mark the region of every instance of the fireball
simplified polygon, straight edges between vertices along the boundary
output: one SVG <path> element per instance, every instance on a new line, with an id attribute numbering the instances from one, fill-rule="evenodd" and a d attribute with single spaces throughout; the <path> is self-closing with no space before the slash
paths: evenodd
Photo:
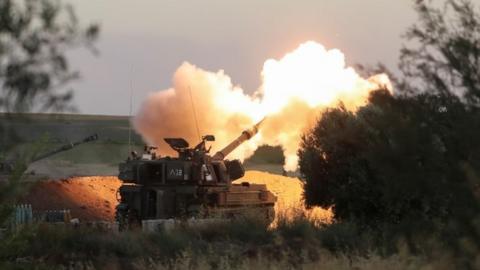
<path id="1" fill-rule="evenodd" d="M 134 120 L 135 129 L 148 143 L 159 146 L 161 154 L 168 153 L 169 149 L 163 142 L 164 136 L 184 137 L 191 142 L 198 140 L 199 135 L 195 127 L 197 121 L 201 132 L 214 134 L 217 139 L 212 151 L 216 151 L 238 136 L 241 131 L 266 116 L 267 118 L 258 135 L 234 151 L 230 157 L 243 159 L 251 155 L 258 146 L 263 144 L 282 145 L 286 158 L 285 170 L 296 170 L 298 160 L 296 154 L 301 135 L 309 128 L 320 115 L 322 109 L 342 103 L 349 109 L 354 110 L 365 103 L 370 92 L 380 88 L 392 89 L 390 82 L 386 74 L 379 74 L 367 79 L 361 77 L 353 68 L 346 65 L 344 53 L 337 49 L 327 49 L 319 43 L 308 41 L 279 59 L 269 59 L 265 61 L 261 74 L 262 84 L 251 96 L 238 86 L 233 85 L 229 76 L 222 70 L 215 72 L 205 71 L 185 61 L 175 72 L 172 88 L 152 93 L 143 104 Z M 191 99 L 198 112 L 198 118 L 195 122 Z"/>

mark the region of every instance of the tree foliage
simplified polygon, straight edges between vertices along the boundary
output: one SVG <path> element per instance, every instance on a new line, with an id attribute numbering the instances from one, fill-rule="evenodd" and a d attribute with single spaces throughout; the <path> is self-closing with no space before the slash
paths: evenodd
<path id="1" fill-rule="evenodd" d="M 72 70 L 65 54 L 69 49 L 80 46 L 85 46 L 93 50 L 93 43 L 98 33 L 98 28 L 95 24 L 85 28 L 80 26 L 72 7 L 55 0 L 1 0 L 0 8 L 0 109 L 4 111 L 18 111 L 23 112 L 32 109 L 44 111 L 52 109 L 57 110 L 66 109 L 72 97 L 72 90 L 68 88 L 68 83 L 74 79 L 78 78 L 78 72 Z"/>
<path id="2" fill-rule="evenodd" d="M 10 112 L 28 112 L 34 110 L 46 111 L 51 110 L 60 111 L 69 108 L 69 102 L 73 95 L 72 90 L 67 88 L 69 82 L 79 77 L 78 73 L 71 70 L 66 54 L 69 49 L 84 46 L 94 51 L 93 45 L 98 33 L 98 26 L 92 25 L 85 28 L 80 26 L 72 7 L 55 0 L 0 0 L 0 112 L 8 112 L 2 116 L 0 124 L 0 134 L 3 139 L 17 138 L 12 125 L 7 125 L 7 121 L 14 122 L 10 117 Z M 8 145 L 0 144 L 0 162 L 9 167 L 13 167 L 13 172 L 0 170 L 3 179 L 0 183 L 0 226 L 10 214 L 11 206 L 26 187 L 23 181 L 23 174 L 31 157 L 27 154 L 17 155 L 12 164 L 5 160 L 14 144 L 10 143 Z M 38 149 L 30 149 L 33 155 Z"/>
<path id="3" fill-rule="evenodd" d="M 419 22 L 409 29 L 406 36 L 411 45 L 401 50 L 400 65 L 403 77 L 399 77 L 394 96 L 386 90 L 379 90 L 372 93 L 366 105 L 353 112 L 349 111 L 342 106 L 326 110 L 313 128 L 303 136 L 299 152 L 300 170 L 306 182 L 304 195 L 307 204 L 331 207 L 337 220 L 353 220 L 370 225 L 383 223 L 398 224 L 405 221 L 428 222 L 446 225 L 452 222 L 479 236 L 473 220 L 479 217 L 480 173 L 480 18 L 473 4 L 467 1 L 447 0 L 443 7 L 439 8 L 426 1 L 416 1 L 415 8 L 419 15 Z"/>
<path id="4" fill-rule="evenodd" d="M 385 90 L 379 90 L 370 96 L 369 104 L 353 113 L 342 107 L 327 110 L 312 130 L 303 137 L 299 152 L 300 162 L 300 169 L 306 179 L 305 196 L 307 204 L 325 207 L 332 207 L 336 218 L 342 220 L 353 218 L 366 224 L 371 224 L 381 221 L 396 223 L 406 219 L 430 220 L 437 219 L 445 221 L 457 215 L 461 217 L 478 212 L 478 205 L 473 191 L 479 184 L 475 178 L 469 178 L 465 168 L 480 168 L 480 145 L 478 141 L 480 134 L 480 114 L 471 112 L 457 99 L 426 95 L 420 95 L 413 97 L 395 97 Z"/>
<path id="5" fill-rule="evenodd" d="M 403 74 L 403 85 L 398 89 L 413 93 L 421 92 L 430 94 L 459 95 L 470 105 L 480 106 L 480 13 L 477 6 L 466 0 L 447 0 L 442 8 L 434 7 L 431 1 L 417 1 L 415 8 L 419 16 L 419 21 L 408 30 L 405 36 L 410 44 L 401 50 L 400 63 L 400 68 Z"/>

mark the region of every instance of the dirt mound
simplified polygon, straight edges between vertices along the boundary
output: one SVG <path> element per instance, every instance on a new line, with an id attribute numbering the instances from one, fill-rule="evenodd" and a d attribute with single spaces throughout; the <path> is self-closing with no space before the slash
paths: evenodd
<path id="1" fill-rule="evenodd" d="M 34 211 L 71 209 L 71 215 L 84 221 L 94 221 L 99 220 L 114 221 L 115 207 L 117 205 L 116 192 L 122 183 L 117 177 L 109 176 L 94 176 L 92 177 L 76 177 L 58 181 L 42 181 L 36 183 L 22 201 L 26 203 L 32 204 Z M 317 208 L 310 210 L 305 210 L 302 201 L 302 196 L 303 188 L 300 179 L 256 171 L 247 171 L 244 177 L 236 181 L 236 183 L 245 182 L 260 184 L 265 184 L 278 198 L 276 209 L 277 214 L 281 214 L 289 216 L 293 215 L 295 211 L 301 211 L 309 216 L 313 216 L 316 219 L 324 219 L 329 220 L 332 212 Z"/>
<path id="2" fill-rule="evenodd" d="M 117 177 L 105 176 L 96 176 L 94 177 L 76 177 L 65 180 L 53 181 L 42 181 L 35 183 L 27 195 L 23 198 L 22 202 L 31 204 L 34 211 L 59 210 L 66 209 L 70 209 L 72 217 L 78 218 L 84 221 L 96 221 L 100 220 L 113 221 L 115 213 L 115 206 L 117 205 L 116 192 L 122 183 Z"/>

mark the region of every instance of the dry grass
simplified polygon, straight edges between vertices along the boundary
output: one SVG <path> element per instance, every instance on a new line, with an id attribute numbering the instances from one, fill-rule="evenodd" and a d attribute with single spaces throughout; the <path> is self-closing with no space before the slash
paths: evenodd
<path id="1" fill-rule="evenodd" d="M 407 246 L 398 248 L 395 252 L 386 254 L 381 251 L 386 247 L 367 241 L 372 234 L 344 224 L 333 223 L 325 226 L 317 227 L 300 215 L 288 220 L 279 217 L 279 226 L 268 229 L 253 220 L 238 220 L 197 229 L 180 227 L 168 232 L 145 233 L 134 231 L 117 234 L 99 231 L 94 228 L 75 228 L 48 226 L 40 226 L 25 230 L 18 234 L 18 238 L 7 245 L 3 251 L 0 247 L 0 269 L 11 267 L 22 268 L 18 261 L 23 262 L 25 270 L 33 266 L 39 269 L 59 268 L 64 269 L 395 269 L 460 269 L 465 258 L 459 259 L 438 243 L 424 246 L 430 250 L 439 249 L 429 255 L 422 253 L 412 254 Z M 480 255 L 471 263 L 472 269 L 477 269 L 480 264 Z"/>
<path id="2" fill-rule="evenodd" d="M 273 192 L 277 197 L 277 202 L 275 206 L 276 217 L 272 225 L 275 226 L 278 222 L 279 218 L 290 220 L 297 217 L 302 216 L 306 218 L 314 224 L 319 225 L 332 222 L 332 213 L 330 209 L 326 210 L 319 207 L 315 207 L 307 209 L 303 201 L 303 184 L 301 180 L 297 178 L 284 176 L 257 171 L 247 171 L 244 177 L 235 181 L 237 183 L 244 182 L 248 182 L 256 184 L 265 184 L 269 190 Z"/>

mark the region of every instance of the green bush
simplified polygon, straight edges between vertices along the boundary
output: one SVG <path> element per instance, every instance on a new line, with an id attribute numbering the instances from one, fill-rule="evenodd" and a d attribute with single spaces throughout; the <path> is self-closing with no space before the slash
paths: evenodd
<path id="1" fill-rule="evenodd" d="M 475 191 L 477 180 L 469 177 L 464 168 L 465 164 L 475 172 L 480 168 L 480 113 L 477 109 L 467 108 L 457 98 L 422 95 L 411 97 L 395 97 L 383 90 L 371 93 L 368 104 L 358 110 L 355 114 L 342 107 L 327 110 L 311 131 L 304 136 L 299 154 L 300 160 L 300 169 L 306 181 L 305 194 L 306 204 L 332 208 L 336 221 L 350 221 L 368 225 L 373 228 L 381 226 L 384 222 L 398 224 L 404 221 L 413 222 L 410 229 L 421 228 L 413 223 L 445 224 L 453 220 L 457 221 L 464 232 L 472 229 L 468 222 L 469 217 L 478 215 L 480 207 Z"/>
<path id="2" fill-rule="evenodd" d="M 283 165 L 285 161 L 285 158 L 283 150 L 281 146 L 276 146 L 262 145 L 257 148 L 252 156 L 245 160 L 246 163 L 250 163 L 263 164 L 261 163 L 276 164 Z"/>

